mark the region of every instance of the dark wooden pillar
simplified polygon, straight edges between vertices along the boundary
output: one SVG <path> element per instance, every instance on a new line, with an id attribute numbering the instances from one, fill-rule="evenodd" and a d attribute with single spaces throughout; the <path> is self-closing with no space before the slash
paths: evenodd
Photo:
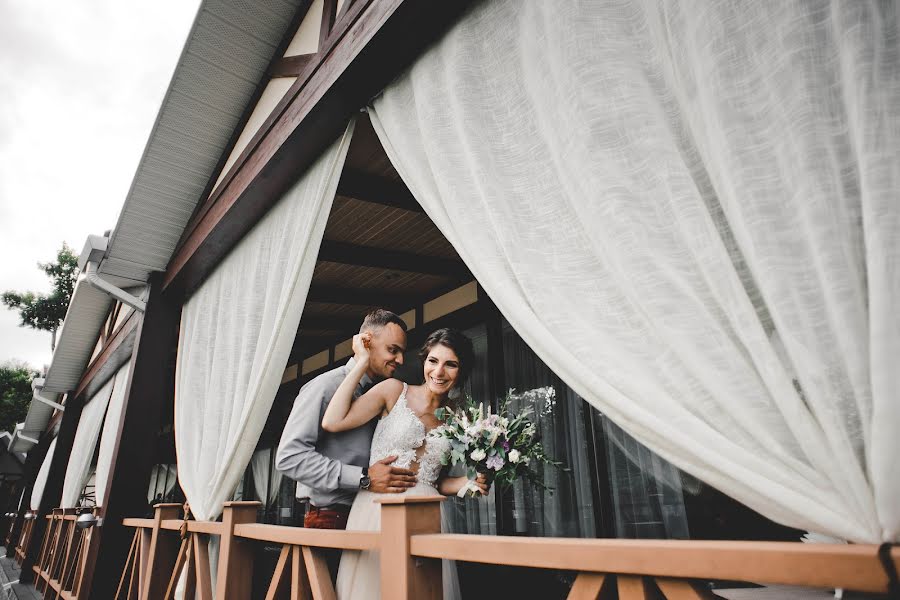
<path id="1" fill-rule="evenodd" d="M 53 508 L 59 507 L 64 480 L 78 424 L 81 416 L 85 398 L 83 394 L 67 398 L 54 452 L 49 470 L 47 482 L 41 500 L 28 546 L 25 550 L 25 557 L 22 564 L 21 575 L 21 582 L 29 582 L 33 580 L 34 574 L 32 568 L 38 557 L 47 525 L 46 515 L 50 514 Z"/>
<path id="2" fill-rule="evenodd" d="M 14 556 L 16 545 L 20 536 L 24 520 L 24 514 L 30 510 L 30 499 L 36 477 L 44 460 L 52 438 L 48 435 L 43 435 L 38 444 L 32 447 L 27 454 L 23 469 L 23 476 L 15 488 L 13 494 L 14 498 L 22 497 L 22 504 L 16 508 L 14 521 L 6 548 L 6 557 Z"/>
<path id="3" fill-rule="evenodd" d="M 181 303 L 161 294 L 161 274 L 150 279 L 150 295 L 145 313 L 138 329 L 121 420 L 105 496 L 105 506 L 101 507 L 102 526 L 95 531 L 89 547 L 82 587 L 87 598 L 113 598 L 133 536 L 133 531 L 122 526 L 122 518 L 144 516 L 148 506 L 147 497 L 148 484 L 155 457 L 156 440 L 165 406 L 174 402 L 174 371 Z"/>

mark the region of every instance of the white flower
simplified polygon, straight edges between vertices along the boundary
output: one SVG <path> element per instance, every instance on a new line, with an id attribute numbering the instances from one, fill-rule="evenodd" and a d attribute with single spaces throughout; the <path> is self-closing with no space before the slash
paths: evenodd
<path id="1" fill-rule="evenodd" d="M 508 454 L 508 458 L 511 463 L 518 463 L 521 457 L 520 453 L 518 450 L 512 449 Z"/>
<path id="2" fill-rule="evenodd" d="M 527 466 L 528 465 L 530 461 L 530 457 L 526 456 L 522 456 L 524 457 L 521 457 L 521 462 L 525 465 Z"/>
<path id="3" fill-rule="evenodd" d="M 480 461 L 484 459 L 486 455 L 485 451 L 481 449 L 475 449 L 470 455 L 471 459 L 475 461 Z"/>

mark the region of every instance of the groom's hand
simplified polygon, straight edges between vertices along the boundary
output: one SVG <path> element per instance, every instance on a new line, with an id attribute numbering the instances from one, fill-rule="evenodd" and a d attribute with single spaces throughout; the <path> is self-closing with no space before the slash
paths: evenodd
<path id="1" fill-rule="evenodd" d="M 416 477 L 412 470 L 392 466 L 390 465 L 398 456 L 389 456 L 375 463 L 369 467 L 368 474 L 370 481 L 369 491 L 377 493 L 400 493 L 412 487 L 416 484 Z"/>

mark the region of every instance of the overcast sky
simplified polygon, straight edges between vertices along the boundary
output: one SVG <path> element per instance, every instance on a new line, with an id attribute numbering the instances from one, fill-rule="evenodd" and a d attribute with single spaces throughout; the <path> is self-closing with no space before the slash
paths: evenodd
<path id="1" fill-rule="evenodd" d="M 198 7 L 199 0 L 159 0 L 150 3 L 125 0 L 91 0 L 87 2 L 0 0 L 0 257 L 0 289 L 49 291 L 49 282 L 36 263 L 52 260 L 64 240 L 79 254 L 87 236 L 113 228 Z M 50 334 L 20 327 L 17 313 L 0 306 L 0 363 L 16 358 L 39 368 L 50 361 Z"/>

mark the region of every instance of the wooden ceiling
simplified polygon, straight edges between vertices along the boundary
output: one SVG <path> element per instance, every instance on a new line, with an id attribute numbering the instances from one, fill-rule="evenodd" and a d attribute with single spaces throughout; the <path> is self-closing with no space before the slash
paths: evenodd
<path id="1" fill-rule="evenodd" d="M 291 362 L 296 362 L 345 340 L 357 332 L 363 317 L 370 308 L 383 307 L 400 313 L 416 308 L 426 301 L 474 279 L 456 252 L 425 213 L 404 184 L 386 156 L 367 117 L 360 114 L 325 232 L 309 294 L 291 356 Z"/>

